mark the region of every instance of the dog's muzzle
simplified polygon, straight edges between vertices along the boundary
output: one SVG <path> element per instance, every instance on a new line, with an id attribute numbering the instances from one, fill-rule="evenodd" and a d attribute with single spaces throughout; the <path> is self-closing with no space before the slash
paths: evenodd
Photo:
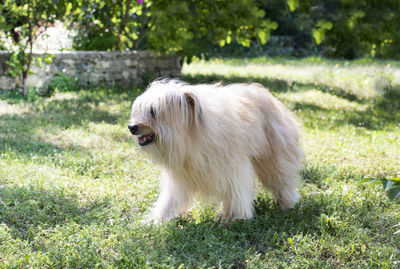
<path id="1" fill-rule="evenodd" d="M 133 135 L 136 135 L 137 131 L 138 133 L 139 127 L 138 125 L 128 125 L 128 127 L 130 131 Z"/>
<path id="2" fill-rule="evenodd" d="M 150 133 L 142 134 L 140 130 L 139 125 L 128 125 L 128 128 L 133 135 L 139 136 L 138 138 L 138 142 L 140 146 L 144 146 L 149 144 L 153 142 L 155 138 L 155 134 L 154 133 Z"/>

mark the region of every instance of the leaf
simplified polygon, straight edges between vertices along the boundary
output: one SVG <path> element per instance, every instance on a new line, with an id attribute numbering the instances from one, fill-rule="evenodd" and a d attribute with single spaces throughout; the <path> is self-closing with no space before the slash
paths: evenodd
<path id="1" fill-rule="evenodd" d="M 391 188 L 394 183 L 393 181 L 384 179 L 383 181 L 382 179 L 383 188 L 384 186 L 385 191 L 387 191 Z"/>
<path id="2" fill-rule="evenodd" d="M 228 35 L 226 39 L 226 43 L 229 44 L 231 43 L 231 36 Z"/>
<path id="3" fill-rule="evenodd" d="M 315 41 L 317 45 L 321 44 L 323 39 L 324 39 L 324 33 L 322 32 L 318 29 L 312 29 L 312 34 Z"/>
<path id="4" fill-rule="evenodd" d="M 288 0 L 287 3 L 288 6 L 290 11 L 292 12 L 296 10 L 299 5 L 299 0 Z"/>
<path id="5" fill-rule="evenodd" d="M 270 21 L 269 26 L 270 29 L 272 30 L 276 30 L 278 27 L 278 23 L 274 21 Z"/>
<path id="6" fill-rule="evenodd" d="M 324 30 L 331 30 L 333 26 L 332 22 L 324 20 L 320 20 L 318 21 L 316 26 Z"/>
<path id="7" fill-rule="evenodd" d="M 400 186 L 396 186 L 396 187 L 391 188 L 387 193 L 390 200 L 394 201 L 398 199 L 399 197 L 400 199 Z"/>
<path id="8" fill-rule="evenodd" d="M 333 26 L 332 22 L 325 20 L 319 20 L 317 23 L 316 28 L 312 29 L 312 31 L 313 37 L 317 45 L 321 44 L 322 42 L 325 38 L 325 32 L 332 29 L 333 27 Z"/>
<path id="9" fill-rule="evenodd" d="M 270 37 L 269 31 L 265 31 L 261 30 L 257 32 L 257 37 L 262 45 L 266 44 L 267 41 Z"/>
<path id="10" fill-rule="evenodd" d="M 383 182 L 379 179 L 375 178 L 365 178 L 361 180 L 360 179 L 359 183 L 377 184 L 381 184 Z"/>
<path id="11" fill-rule="evenodd" d="M 288 237 L 290 238 L 287 238 L 287 240 L 291 246 L 292 249 L 295 250 L 294 245 L 292 238 Z"/>
<path id="12" fill-rule="evenodd" d="M 400 198 L 400 178 L 392 178 L 388 179 L 384 178 L 366 178 L 362 180 L 358 183 L 377 184 L 382 184 L 384 189 L 387 194 L 389 199 L 393 201 L 395 201 Z"/>

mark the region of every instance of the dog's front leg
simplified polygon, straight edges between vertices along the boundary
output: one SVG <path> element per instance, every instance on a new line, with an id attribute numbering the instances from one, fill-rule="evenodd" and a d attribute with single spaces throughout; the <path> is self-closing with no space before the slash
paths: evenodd
<path id="1" fill-rule="evenodd" d="M 155 221 L 170 220 L 178 216 L 185 211 L 186 211 L 191 201 L 191 195 L 189 191 L 185 187 L 170 176 L 169 173 L 164 171 L 160 180 L 161 182 L 161 191 L 160 195 L 151 212 L 151 218 Z"/>

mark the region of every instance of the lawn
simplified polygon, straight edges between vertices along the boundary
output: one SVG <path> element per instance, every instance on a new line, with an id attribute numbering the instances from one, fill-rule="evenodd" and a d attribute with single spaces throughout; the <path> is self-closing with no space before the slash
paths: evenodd
<path id="1" fill-rule="evenodd" d="M 363 268 L 367 267 L 386 268 L 400 268 L 400 233 L 395 234 L 400 228 L 394 226 L 400 222 L 400 204 L 389 200 L 381 185 L 358 183 L 365 178 L 400 178 L 400 63 L 367 60 L 355 62 L 329 61 L 316 58 L 301 60 L 261 59 L 215 59 L 208 62 L 196 61 L 183 67 L 184 80 L 191 82 L 241 82 L 256 81 L 266 86 L 296 114 L 303 127 L 303 146 L 307 160 L 300 191 L 302 198 L 295 209 L 285 212 L 273 200 L 268 192 L 261 191 L 255 202 L 256 214 L 255 219 L 224 224 L 218 221 L 219 208 L 199 201 L 192 206 L 188 214 L 176 220 L 156 225 L 146 225 L 141 222 L 158 195 L 158 169 L 135 147 L 127 127 L 131 102 L 143 88 L 124 91 L 97 89 L 55 93 L 52 97 L 28 101 L 7 93 L 2 92 L 0 103 L 0 268 L 198 268 Z"/>

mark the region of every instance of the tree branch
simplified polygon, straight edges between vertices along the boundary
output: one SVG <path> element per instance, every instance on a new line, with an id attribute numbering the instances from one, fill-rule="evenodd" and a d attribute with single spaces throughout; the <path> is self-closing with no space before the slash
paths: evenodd
<path id="1" fill-rule="evenodd" d="M 126 31 L 124 30 L 126 26 L 127 25 L 130 8 L 130 7 L 132 0 L 126 0 L 125 7 L 125 11 L 121 18 L 121 21 L 120 26 L 118 32 L 118 36 L 116 41 L 114 45 L 114 49 L 117 50 L 121 41 L 122 33 Z"/>

